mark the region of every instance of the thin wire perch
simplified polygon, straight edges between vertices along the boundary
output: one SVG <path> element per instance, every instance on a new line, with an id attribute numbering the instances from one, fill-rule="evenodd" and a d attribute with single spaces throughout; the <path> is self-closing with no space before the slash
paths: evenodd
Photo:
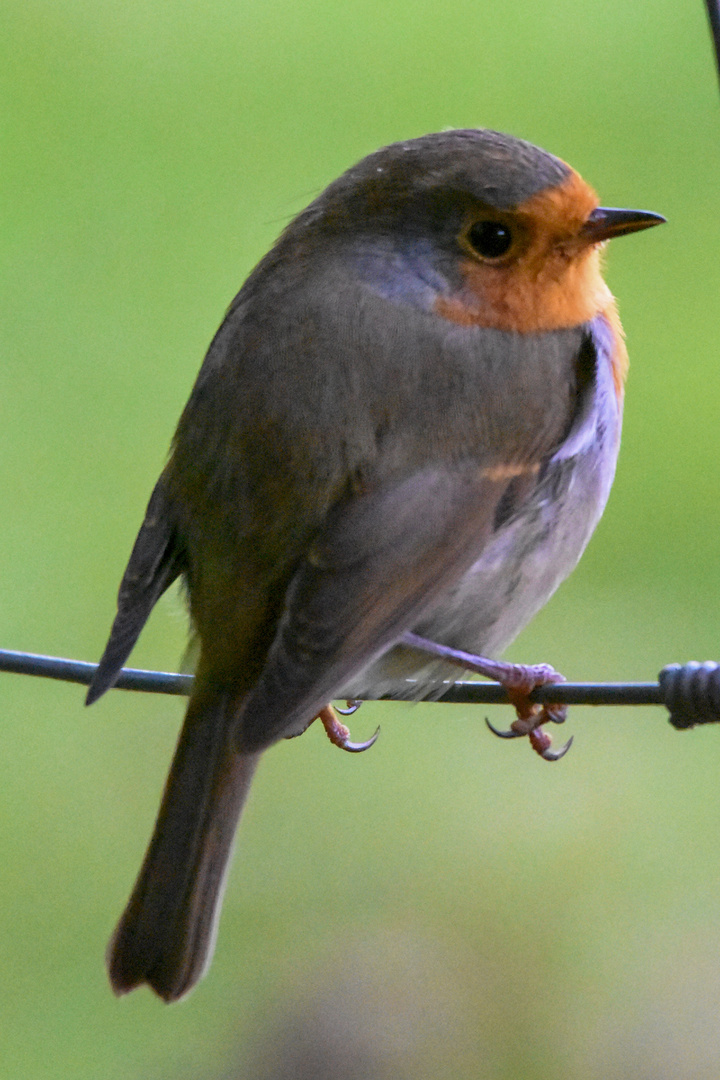
<path id="1" fill-rule="evenodd" d="M 670 711 L 670 722 L 676 727 L 682 729 L 705 723 L 720 722 L 720 663 L 708 661 L 667 665 L 660 673 L 657 682 L 616 683 L 561 683 L 538 688 L 531 696 L 537 702 L 548 701 L 571 705 L 616 706 L 663 705 Z M 0 650 L 0 671 L 35 676 L 88 685 L 97 667 L 94 663 L 10 650 Z M 124 668 L 115 683 L 115 689 L 176 695 L 189 695 L 193 682 L 192 675 Z M 437 688 L 444 702 L 464 704 L 506 704 L 508 700 L 505 689 L 497 683 L 459 680 Z M 389 695 L 381 700 L 393 700 Z"/>

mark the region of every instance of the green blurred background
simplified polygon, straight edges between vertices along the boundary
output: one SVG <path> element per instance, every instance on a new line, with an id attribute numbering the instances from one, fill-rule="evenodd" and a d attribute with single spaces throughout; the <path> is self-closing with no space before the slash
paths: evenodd
<path id="1" fill-rule="evenodd" d="M 632 362 L 619 474 L 606 516 L 578 571 L 510 651 L 512 658 L 551 661 L 570 678 L 650 679 L 667 661 L 717 657 L 720 276 L 720 103 L 702 2 L 559 3 L 383 0 L 234 0 L 4 0 L 2 7 L 2 363 L 0 367 L 2 646 L 90 659 L 98 657 L 111 620 L 119 577 L 177 419 L 209 340 L 241 281 L 290 217 L 344 168 L 381 144 L 449 126 L 490 126 L 529 138 L 573 163 L 611 205 L 639 206 L 667 214 L 667 227 L 611 245 L 609 280 L 619 299 Z M 557 767 L 487 735 L 482 717 L 506 723 L 507 712 L 452 706 L 367 705 L 352 724 L 358 738 L 383 723 L 379 745 L 360 759 L 337 753 L 316 730 L 267 754 L 242 825 L 213 969 L 187 1002 L 168 1009 L 144 990 L 118 1002 L 107 987 L 102 954 L 144 852 L 182 711 L 181 701 L 116 692 L 86 712 L 79 687 L 2 674 L 0 777 L 0 1071 L 15 1080 L 254 1077 L 270 1080 L 412 1078 L 716 1080 L 720 1068 L 720 731 L 673 732 L 659 710 L 572 710 L 573 752 Z M 184 648 L 185 620 L 178 594 L 163 599 L 132 658 L 137 665 L 174 669 Z"/>

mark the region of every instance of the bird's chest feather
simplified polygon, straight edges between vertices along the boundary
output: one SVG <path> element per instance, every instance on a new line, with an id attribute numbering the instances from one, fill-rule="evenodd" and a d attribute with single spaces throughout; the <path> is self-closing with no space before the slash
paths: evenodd
<path id="1" fill-rule="evenodd" d="M 562 444 L 545 460 L 533 482 L 523 478 L 511 481 L 497 509 L 495 531 L 469 572 L 447 592 L 421 625 L 414 628 L 417 633 L 450 646 L 485 655 L 496 655 L 512 641 L 576 565 L 605 507 L 615 471 L 621 428 L 622 402 L 614 381 L 616 339 L 614 329 L 603 315 L 592 321 L 586 341 L 588 370 L 572 426 Z M 399 696 L 427 696 L 439 680 L 458 678 L 458 670 L 433 662 L 405 647 L 397 647 L 360 675 L 348 690 L 353 695 L 389 693 Z M 414 686 L 405 683 L 406 679 L 418 680 Z"/>

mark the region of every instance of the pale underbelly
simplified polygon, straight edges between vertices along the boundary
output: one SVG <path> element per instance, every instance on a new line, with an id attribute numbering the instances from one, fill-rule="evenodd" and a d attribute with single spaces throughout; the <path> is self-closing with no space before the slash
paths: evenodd
<path id="1" fill-rule="evenodd" d="M 445 645 L 485 656 L 498 656 L 527 624 L 576 565 L 604 509 L 614 472 L 615 458 L 595 452 L 551 463 L 543 479 L 519 512 L 499 528 L 469 572 L 443 598 L 424 619 L 412 628 L 415 633 Z M 463 677 L 462 669 L 399 644 L 365 667 L 344 689 L 340 697 L 371 698 L 383 696 L 419 698 L 440 696 L 443 680 L 453 681 Z"/>

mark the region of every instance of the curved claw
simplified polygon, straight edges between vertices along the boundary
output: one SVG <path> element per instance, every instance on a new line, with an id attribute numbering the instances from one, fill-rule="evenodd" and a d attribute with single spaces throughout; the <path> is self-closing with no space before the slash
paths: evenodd
<path id="1" fill-rule="evenodd" d="M 362 700 L 351 699 L 346 701 L 346 708 L 341 708 L 335 705 L 335 710 L 339 715 L 348 716 L 352 715 L 359 710 L 360 706 L 363 704 Z"/>
<path id="2" fill-rule="evenodd" d="M 485 722 L 490 731 L 496 736 L 503 739 L 512 739 L 524 736 L 519 732 L 515 732 L 512 728 L 507 730 L 502 730 L 494 727 L 486 716 Z"/>
<path id="3" fill-rule="evenodd" d="M 512 727 L 508 730 L 501 730 L 494 727 L 486 717 L 485 722 L 490 731 L 499 738 L 510 739 L 528 736 L 532 747 L 544 760 L 551 762 L 559 760 L 566 754 L 573 742 L 573 736 L 561 747 L 557 749 L 552 749 L 550 736 L 539 725 L 527 731 L 518 731 Z M 547 719 L 553 719 L 550 715 Z M 554 722 L 562 722 L 561 719 Z"/>
<path id="4" fill-rule="evenodd" d="M 352 742 L 349 738 L 341 742 L 336 742 L 335 745 L 348 752 L 353 753 L 358 753 L 363 752 L 371 747 L 376 742 L 380 732 L 380 727 L 378 727 L 373 735 L 366 742 Z"/>
<path id="5" fill-rule="evenodd" d="M 561 747 L 555 750 L 549 747 L 542 751 L 540 755 L 544 760 L 552 762 L 560 760 L 569 750 L 573 742 L 573 736 L 571 736 L 569 740 Z"/>
<path id="6" fill-rule="evenodd" d="M 560 704 L 556 705 L 548 705 L 543 708 L 543 722 L 549 721 L 556 724 L 563 724 L 567 718 L 567 706 Z"/>
<path id="7" fill-rule="evenodd" d="M 364 742 L 355 742 L 351 740 L 349 728 L 340 720 L 333 705 L 326 705 L 317 715 L 316 719 L 320 720 L 332 744 L 348 752 L 355 753 L 363 752 L 371 747 L 377 739 L 380 731 L 379 726 L 370 739 Z"/>

